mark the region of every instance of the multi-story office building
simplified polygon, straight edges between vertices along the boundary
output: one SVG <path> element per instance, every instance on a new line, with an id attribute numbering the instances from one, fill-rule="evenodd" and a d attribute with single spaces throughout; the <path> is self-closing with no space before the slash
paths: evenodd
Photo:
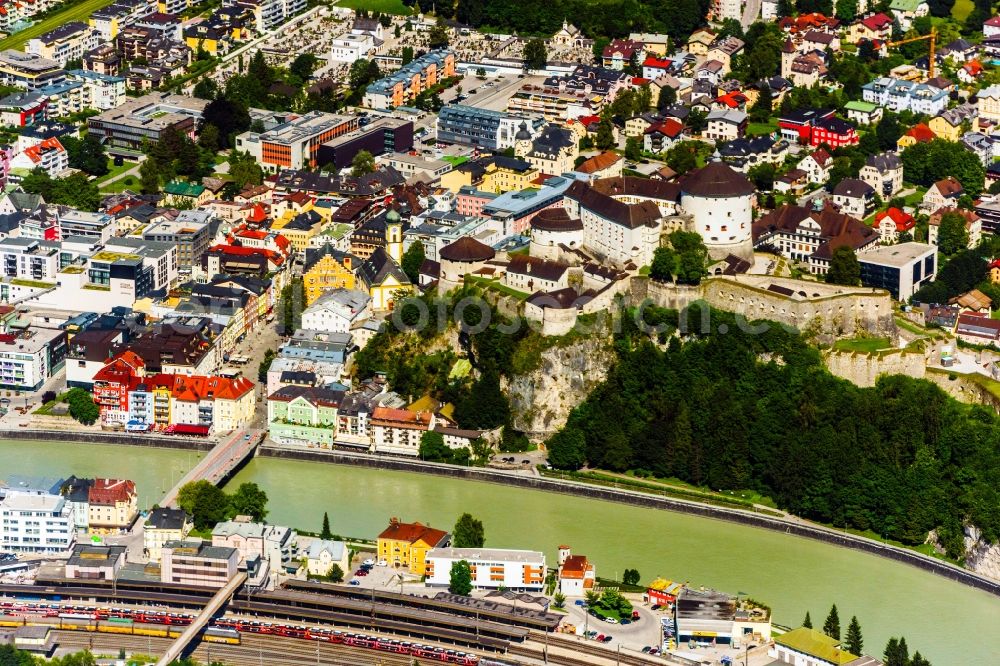
<path id="1" fill-rule="evenodd" d="M 222 588 L 236 575 L 239 558 L 239 552 L 234 548 L 212 546 L 200 540 L 170 541 L 161 547 L 161 582 L 165 583 L 217 588 Z"/>
<path id="2" fill-rule="evenodd" d="M 177 246 L 177 269 L 183 273 L 190 273 L 194 265 L 200 265 L 202 256 L 208 248 L 217 226 L 211 212 L 199 210 L 182 211 L 174 220 L 163 219 L 147 227 L 142 234 L 143 240 L 163 242 Z"/>
<path id="3" fill-rule="evenodd" d="M 208 101 L 184 95 L 156 92 L 132 99 L 121 105 L 88 119 L 88 131 L 102 139 L 110 145 L 133 149 L 141 149 L 145 140 L 156 143 L 163 131 L 172 126 L 185 134 L 193 132 Z M 2 54 L 0 54 L 0 78 L 3 72 Z"/>
<path id="4" fill-rule="evenodd" d="M 313 111 L 300 116 L 290 115 L 279 125 L 262 133 L 246 132 L 236 137 L 236 148 L 250 153 L 264 169 L 273 172 L 286 168 L 298 169 L 307 168 L 314 168 L 318 165 L 317 154 L 321 145 L 337 137 L 358 129 L 358 117 L 345 116 L 318 111 Z"/>
<path id="5" fill-rule="evenodd" d="M 384 118 L 373 122 L 368 125 L 337 137 L 322 144 L 317 151 L 317 160 L 320 165 L 333 164 L 338 170 L 350 166 L 354 157 L 362 150 L 370 152 L 374 156 L 395 153 L 404 153 L 413 149 L 413 122 L 391 118 Z"/>
<path id="6" fill-rule="evenodd" d="M 523 122 L 534 137 L 544 122 L 530 120 L 520 115 L 459 104 L 450 104 L 443 107 L 438 114 L 437 127 L 437 140 L 444 143 L 478 146 L 485 150 L 502 151 L 514 146 L 516 136 Z"/>
<path id="7" fill-rule="evenodd" d="M 543 588 L 546 571 L 546 561 L 544 553 L 537 551 L 476 548 L 434 548 L 426 552 L 425 559 L 426 585 L 431 586 L 447 587 L 450 583 L 450 571 L 454 562 L 465 561 L 470 565 L 472 572 L 472 585 L 479 589 L 496 589 L 503 588 L 511 590 L 540 592 Z"/>
<path id="8" fill-rule="evenodd" d="M 65 554 L 74 544 L 76 535 L 69 506 L 64 498 L 57 495 L 23 493 L 15 491 L 8 492 L 0 504 L 0 549 L 7 552 L 38 554 Z"/>

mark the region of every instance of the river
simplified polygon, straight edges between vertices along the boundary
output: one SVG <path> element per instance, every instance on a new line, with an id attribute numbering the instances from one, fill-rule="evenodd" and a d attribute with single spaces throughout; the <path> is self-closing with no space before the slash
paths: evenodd
<path id="1" fill-rule="evenodd" d="M 864 630 L 866 651 L 879 657 L 889 635 L 905 635 L 912 650 L 917 648 L 937 666 L 986 666 L 1000 664 L 1000 646 L 996 639 L 1000 625 L 1000 598 L 890 560 L 806 539 L 710 519 L 493 484 L 409 473 L 265 458 L 252 460 L 228 486 L 254 480 L 269 493 L 270 521 L 318 531 L 326 510 L 334 533 L 372 538 L 395 516 L 449 530 L 460 513 L 467 511 L 484 521 L 488 546 L 544 549 L 552 566 L 557 545 L 564 543 L 595 561 L 599 576 L 618 577 L 624 567 L 637 568 L 645 582 L 658 576 L 750 595 L 772 606 L 777 623 L 797 626 L 808 609 L 816 625 L 821 625 L 832 602 L 838 605 L 842 628 L 857 614 Z M 54 443 L 0 442 L 0 478 L 7 472 L 18 474 L 127 476 L 137 482 L 142 497 L 156 496 L 200 454 L 142 448 Z"/>

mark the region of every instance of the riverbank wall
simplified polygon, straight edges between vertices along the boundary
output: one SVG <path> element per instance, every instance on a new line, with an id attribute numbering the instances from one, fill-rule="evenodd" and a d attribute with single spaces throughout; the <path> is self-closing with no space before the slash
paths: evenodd
<path id="1" fill-rule="evenodd" d="M 940 560 L 903 548 L 802 521 L 782 519 L 742 510 L 704 504 L 634 491 L 596 486 L 584 483 L 524 475 L 515 475 L 482 468 L 466 468 L 420 461 L 325 450 L 293 449 L 263 446 L 258 451 L 258 456 L 275 458 L 349 465 L 398 471 L 414 472 L 501 484 L 550 492 L 555 492 L 655 509 L 667 510 L 728 521 L 812 539 L 872 554 L 908 564 L 1000 597 L 1000 580 L 994 580 Z"/>
<path id="2" fill-rule="evenodd" d="M 81 432 L 50 430 L 20 429 L 0 429 L 0 439 L 27 441 L 48 441 L 108 444 L 154 448 L 164 448 L 195 451 L 209 451 L 216 445 L 216 440 L 158 436 L 146 433 L 138 434 L 102 432 Z"/>

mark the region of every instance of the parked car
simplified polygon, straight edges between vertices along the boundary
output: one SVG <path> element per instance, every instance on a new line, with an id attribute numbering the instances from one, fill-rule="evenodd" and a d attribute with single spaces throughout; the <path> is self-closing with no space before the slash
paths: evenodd
<path id="1" fill-rule="evenodd" d="M 574 602 L 576 606 L 585 607 L 586 607 L 586 603 L 583 599 L 578 599 Z"/>
<path id="2" fill-rule="evenodd" d="M 602 642 L 607 643 L 611 642 L 612 638 L 613 637 L 609 635 L 605 635 L 604 638 Z"/>
<path id="3" fill-rule="evenodd" d="M 383 559 L 378 561 L 377 566 L 382 567 L 386 567 L 387 565 L 387 561 Z"/>
<path id="4" fill-rule="evenodd" d="M 595 638 L 596 642 L 597 641 L 603 642 L 605 635 L 603 634 L 598 634 Z"/>
<path id="5" fill-rule="evenodd" d="M 354 586 L 358 586 L 360 585 L 360 581 L 356 580 L 351 580 L 349 583 L 349 585 Z"/>
<path id="6" fill-rule="evenodd" d="M 623 618 L 620 622 L 621 625 L 627 625 L 631 624 L 632 621 L 626 618 Z"/>
<path id="7" fill-rule="evenodd" d="M 362 564 L 366 566 L 374 566 L 375 562 L 375 560 L 370 558 L 364 560 Z"/>
<path id="8" fill-rule="evenodd" d="M 605 617 L 604 620 L 606 623 L 613 624 L 618 624 L 618 620 L 616 618 L 610 617 Z"/>

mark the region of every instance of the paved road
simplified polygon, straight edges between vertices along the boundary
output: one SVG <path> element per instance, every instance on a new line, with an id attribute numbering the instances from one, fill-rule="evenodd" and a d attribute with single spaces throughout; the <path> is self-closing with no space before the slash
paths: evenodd
<path id="1" fill-rule="evenodd" d="M 761 0 L 748 0 L 744 8 L 744 11 L 741 22 L 743 28 L 746 29 L 760 17 L 761 5 Z"/>

